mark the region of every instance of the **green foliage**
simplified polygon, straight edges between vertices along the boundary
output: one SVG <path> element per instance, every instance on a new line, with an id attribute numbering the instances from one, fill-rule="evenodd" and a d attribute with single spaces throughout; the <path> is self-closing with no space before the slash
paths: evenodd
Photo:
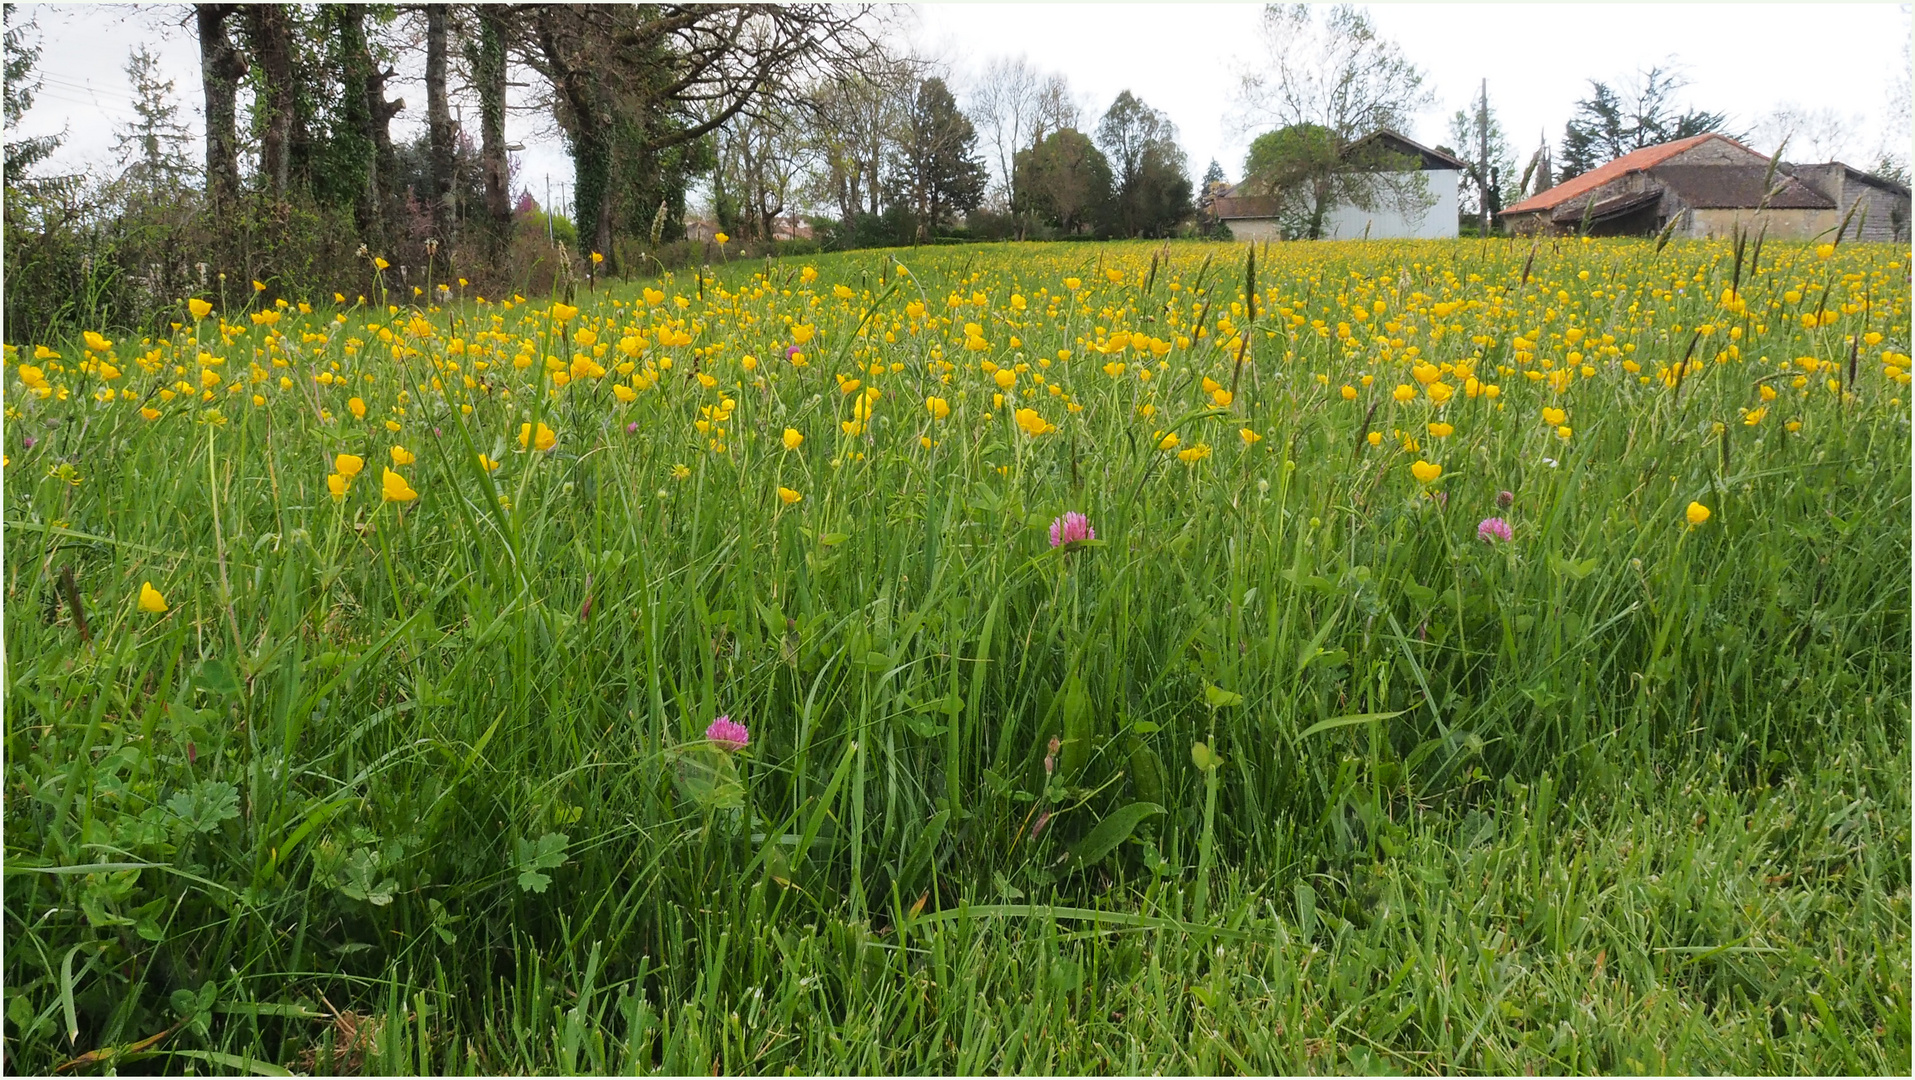
<path id="1" fill-rule="evenodd" d="M 1096 228 L 1107 220 L 1113 195 L 1113 178 L 1109 162 L 1085 134 L 1066 128 L 1052 133 L 1032 148 L 1017 152 L 1014 169 L 1014 208 L 1068 235 Z"/>
<path id="2" fill-rule="evenodd" d="M 1168 236 L 1190 215 L 1192 195 L 1185 156 L 1177 141 L 1176 129 L 1166 115 L 1146 105 L 1127 90 L 1120 94 L 1098 124 L 1095 140 L 1111 165 L 1113 176 L 1112 225 L 1117 236 Z"/>
<path id="3" fill-rule="evenodd" d="M 552 879 L 543 870 L 554 869 L 564 865 L 568 837 L 561 833 L 545 833 L 535 841 L 523 839 L 515 841 L 514 869 L 518 870 L 517 883 L 522 892 L 544 893 Z"/>

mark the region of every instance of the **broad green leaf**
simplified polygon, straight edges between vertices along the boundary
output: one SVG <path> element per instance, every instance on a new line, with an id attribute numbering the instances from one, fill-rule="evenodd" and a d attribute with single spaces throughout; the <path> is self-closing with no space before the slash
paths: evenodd
<path id="1" fill-rule="evenodd" d="M 1241 695 L 1206 683 L 1204 692 L 1207 705 L 1213 709 L 1240 706 L 1243 700 Z"/>
<path id="2" fill-rule="evenodd" d="M 1192 762 L 1198 769 L 1207 772 L 1219 766 L 1223 759 L 1203 742 L 1199 741 L 1193 743 L 1191 753 Z"/>
<path id="3" fill-rule="evenodd" d="M 239 692 L 241 688 L 231 665 L 225 661 L 216 659 L 208 659 L 201 663 L 195 675 L 195 683 L 201 690 L 222 696 L 230 696 Z"/>
<path id="4" fill-rule="evenodd" d="M 1094 865 L 1106 857 L 1132 835 L 1138 825 L 1151 816 L 1164 813 L 1164 808 L 1156 803 L 1144 802 L 1133 802 L 1119 809 L 1099 822 L 1072 852 L 1072 865 L 1078 867 Z"/>

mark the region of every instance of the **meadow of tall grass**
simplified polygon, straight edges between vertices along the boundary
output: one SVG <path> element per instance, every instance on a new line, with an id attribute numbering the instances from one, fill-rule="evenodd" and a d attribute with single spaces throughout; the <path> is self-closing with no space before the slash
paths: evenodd
<path id="1" fill-rule="evenodd" d="M 14 1072 L 771 1072 L 1907 1072 L 1910 1065 L 1910 260 L 1906 247 L 1502 240 L 1428 243 L 1005 245 L 745 262 L 553 299 L 476 297 L 453 281 L 362 298 L 183 299 L 170 336 L 8 347 L 5 386 L 5 1055 Z"/>

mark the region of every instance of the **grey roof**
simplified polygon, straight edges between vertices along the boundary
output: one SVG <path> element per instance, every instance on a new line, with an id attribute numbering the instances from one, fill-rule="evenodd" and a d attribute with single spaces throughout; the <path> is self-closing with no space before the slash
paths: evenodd
<path id="1" fill-rule="evenodd" d="M 1667 186 L 1692 209 L 1752 209 L 1763 204 L 1764 195 L 1768 192 L 1767 206 L 1776 209 L 1834 209 L 1835 201 L 1778 169 L 1770 183 L 1771 193 L 1765 186 L 1768 170 L 1766 165 L 1658 165 L 1647 170 L 1649 176 Z"/>

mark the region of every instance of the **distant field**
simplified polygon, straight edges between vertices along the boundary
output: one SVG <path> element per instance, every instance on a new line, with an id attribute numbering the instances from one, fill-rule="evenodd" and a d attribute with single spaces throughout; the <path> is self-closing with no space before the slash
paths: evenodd
<path id="1" fill-rule="evenodd" d="M 429 284 L 343 307 L 208 297 L 162 339 L 105 336 L 8 351 L 5 376 L 6 1068 L 254 1072 L 1908 1072 L 1910 1068 L 1910 255 L 1906 247 L 1562 241 L 1241 245 L 1053 244 L 858 252 L 499 301 Z"/>

